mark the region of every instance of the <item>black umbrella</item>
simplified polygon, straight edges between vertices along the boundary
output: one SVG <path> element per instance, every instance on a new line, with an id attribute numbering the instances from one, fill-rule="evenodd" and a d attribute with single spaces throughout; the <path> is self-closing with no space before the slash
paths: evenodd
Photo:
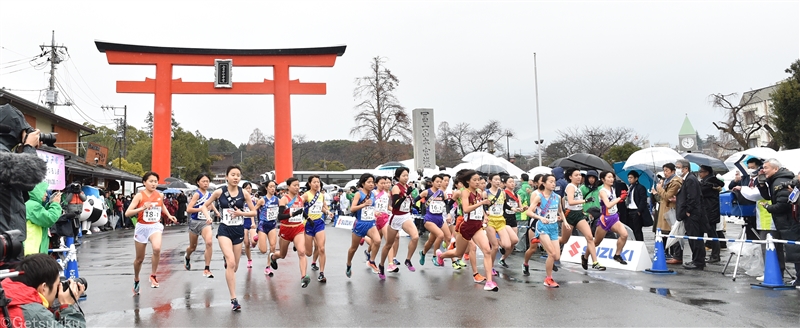
<path id="1" fill-rule="evenodd" d="M 566 157 L 564 157 L 556 160 L 549 165 L 550 168 L 562 167 L 563 168 L 580 168 L 581 166 Z"/>
<path id="2" fill-rule="evenodd" d="M 578 153 L 572 155 L 566 158 L 579 165 L 579 168 L 584 170 L 593 169 L 603 171 L 607 171 L 614 172 L 613 167 L 605 160 L 596 155 L 585 153 Z"/>
<path id="3" fill-rule="evenodd" d="M 484 164 L 477 167 L 476 170 L 477 171 L 486 175 L 495 173 L 502 174 L 508 174 L 507 170 L 503 167 L 499 165 L 489 164 Z"/>
<path id="4" fill-rule="evenodd" d="M 171 181 L 167 181 L 168 183 L 166 184 L 167 188 L 185 189 L 189 187 L 187 185 L 184 181 L 180 180 L 175 180 Z"/>
<path id="5" fill-rule="evenodd" d="M 709 166 L 716 172 L 727 172 L 728 168 L 722 160 L 700 153 L 685 153 L 681 154 L 684 158 L 690 162 L 694 163 L 698 165 L 704 165 Z"/>
<path id="6" fill-rule="evenodd" d="M 380 167 L 406 167 L 406 165 L 396 161 L 391 161 L 380 165 Z"/>

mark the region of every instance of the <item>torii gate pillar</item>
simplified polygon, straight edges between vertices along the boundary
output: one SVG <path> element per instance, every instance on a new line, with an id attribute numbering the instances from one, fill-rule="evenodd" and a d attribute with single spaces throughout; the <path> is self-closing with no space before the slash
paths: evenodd
<path id="1" fill-rule="evenodd" d="M 289 80 L 289 68 L 293 66 L 312 67 L 332 67 L 337 57 L 344 54 L 346 46 L 315 48 L 271 49 L 213 49 L 156 47 L 110 43 L 95 41 L 98 51 L 106 53 L 109 64 L 138 65 L 156 65 L 156 78 L 143 81 L 117 81 L 117 93 L 149 93 L 154 94 L 152 169 L 161 176 L 161 182 L 171 174 L 171 107 L 173 94 L 274 94 L 275 154 L 276 180 L 281 181 L 293 175 L 291 117 L 290 94 L 326 94 L 326 85 L 322 83 L 302 83 L 297 80 Z M 230 77 L 230 70 L 219 75 L 216 82 L 184 82 L 180 79 L 173 79 L 173 65 L 194 66 L 214 66 L 217 60 L 230 61 L 228 69 L 234 66 L 273 66 L 274 79 L 261 82 L 243 82 L 233 83 L 223 77 Z"/>

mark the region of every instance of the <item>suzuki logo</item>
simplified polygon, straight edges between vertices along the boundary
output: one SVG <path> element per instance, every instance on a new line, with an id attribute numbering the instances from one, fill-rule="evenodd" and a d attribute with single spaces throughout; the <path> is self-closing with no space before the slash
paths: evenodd
<path id="1" fill-rule="evenodd" d="M 578 242 L 574 242 L 574 243 L 570 245 L 570 252 L 569 250 L 570 256 L 575 256 L 579 253 L 578 250 L 579 249 L 581 248 Z"/>

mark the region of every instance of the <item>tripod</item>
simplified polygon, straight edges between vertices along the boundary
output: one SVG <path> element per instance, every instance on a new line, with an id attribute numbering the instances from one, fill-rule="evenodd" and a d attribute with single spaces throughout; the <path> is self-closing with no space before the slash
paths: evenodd
<path id="1" fill-rule="evenodd" d="M 742 251 L 745 243 L 740 241 L 740 247 L 739 251 L 735 253 L 731 253 L 728 260 L 721 273 L 723 275 L 724 275 L 734 255 L 736 255 L 736 262 L 734 268 L 732 281 L 736 281 L 737 272 L 740 261 Z M 741 235 L 739 239 L 742 240 L 746 239 L 747 225 L 745 221 L 742 226 L 742 231 Z M 757 237 L 759 235 L 753 231 Z M 739 219 L 743 219 L 740 215 Z"/>

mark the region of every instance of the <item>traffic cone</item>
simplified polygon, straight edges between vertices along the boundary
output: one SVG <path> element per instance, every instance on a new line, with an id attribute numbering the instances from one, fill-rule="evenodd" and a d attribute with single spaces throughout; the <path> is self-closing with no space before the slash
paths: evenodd
<path id="1" fill-rule="evenodd" d="M 657 229 L 655 244 L 655 252 L 651 269 L 646 269 L 645 272 L 651 274 L 658 274 L 663 275 L 672 274 L 676 274 L 676 272 L 672 270 L 668 269 L 666 262 L 664 246 L 662 240 L 661 230 Z"/>
<path id="2" fill-rule="evenodd" d="M 767 239 L 765 259 L 764 282 L 757 284 L 751 284 L 751 288 L 781 290 L 796 289 L 792 286 L 788 286 L 784 284 L 782 272 L 777 258 L 777 254 L 771 234 L 767 234 Z"/>

